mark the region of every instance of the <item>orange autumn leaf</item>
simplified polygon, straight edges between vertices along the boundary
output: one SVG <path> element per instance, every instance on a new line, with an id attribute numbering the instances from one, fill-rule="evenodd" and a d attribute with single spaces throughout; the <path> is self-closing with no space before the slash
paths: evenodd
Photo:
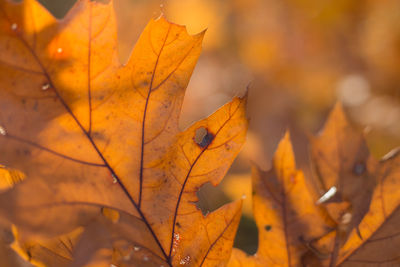
<path id="1" fill-rule="evenodd" d="M 0 196 L 0 214 L 12 221 L 26 237 L 50 238 L 73 231 L 80 226 L 87 226 L 79 242 L 71 249 L 76 251 L 76 261 L 80 260 L 79 249 L 87 241 L 86 237 L 105 227 L 109 231 L 90 252 L 95 260 L 108 260 L 107 264 L 139 264 L 136 257 L 116 257 L 111 253 L 113 248 L 125 255 L 140 255 L 141 264 L 208 266 L 222 265 L 228 261 L 234 236 L 240 217 L 241 202 L 231 203 L 206 216 L 202 215 L 193 202 L 197 201 L 196 191 L 207 182 L 218 185 L 244 142 L 247 126 L 245 112 L 246 98 L 236 98 L 207 118 L 196 123 L 184 131 L 179 130 L 178 121 L 185 90 L 200 52 L 204 32 L 191 37 L 184 27 L 171 23 L 162 17 L 149 23 L 139 39 L 126 65 L 118 63 L 116 27 L 112 2 L 79 0 L 65 18 L 59 21 L 54 18 L 35 0 L 26 0 L 19 4 L 0 0 L 0 162 L 24 172 L 28 178 L 22 183 Z M 101 219 L 103 207 L 120 213 L 116 220 Z M 199 140 L 195 138 L 199 128 L 207 132 Z M 135 254 L 135 248 L 140 248 L 141 254 Z"/>
<path id="2" fill-rule="evenodd" d="M 334 246 L 331 236 L 323 237 L 316 245 L 321 252 L 331 251 L 332 254 L 329 261 L 330 266 L 395 266 L 400 265 L 400 253 L 399 249 L 400 243 L 399 227 L 400 223 L 400 196 L 399 192 L 400 178 L 400 157 L 397 150 L 382 159 L 376 171 L 378 179 L 378 183 L 373 193 L 370 207 L 358 226 L 358 231 L 354 229 L 350 234 L 347 241 L 334 255 L 332 249 Z"/>
<path id="3" fill-rule="evenodd" d="M 378 162 L 370 155 L 362 135 L 350 125 L 341 107 L 337 105 L 332 112 L 322 133 L 316 138 L 311 140 L 313 155 L 312 160 L 323 185 L 327 186 L 320 199 L 314 199 L 305 182 L 307 181 L 302 172 L 296 169 L 294 156 L 288 133 L 281 141 L 274 156 L 272 169 L 265 173 L 257 167 L 253 167 L 253 211 L 259 231 L 259 248 L 255 255 L 246 255 L 242 250 L 234 249 L 228 266 L 357 266 L 397 266 L 400 262 L 400 240 L 398 228 L 400 221 L 400 197 L 399 193 L 400 175 L 399 153 L 396 149 Z M 361 164 L 365 164 L 363 169 L 357 168 Z M 368 183 L 370 181 L 376 181 L 376 185 Z"/>
<path id="4" fill-rule="evenodd" d="M 394 150 L 379 161 L 371 156 L 363 136 L 350 124 L 340 105 L 336 105 L 330 115 L 321 135 L 311 140 L 313 161 L 321 183 L 326 190 L 333 187 L 337 188 L 336 194 L 322 204 L 338 224 L 335 231 L 317 241 L 314 245 L 320 254 L 321 258 L 327 266 L 363 266 L 367 264 L 374 266 L 392 266 L 400 261 L 400 252 L 397 248 L 400 241 L 398 234 L 400 199 L 399 195 L 400 169 L 398 150 Z M 349 204 L 340 205 L 345 202 Z"/>
<path id="5" fill-rule="evenodd" d="M 253 174 L 252 178 L 253 186 L 253 212 L 259 231 L 259 247 L 257 253 L 253 256 L 247 256 L 241 251 L 237 249 L 233 251 L 229 266 L 301 266 L 303 262 L 303 256 L 308 250 L 307 244 L 314 239 L 328 232 L 332 226 L 332 222 L 325 216 L 324 212 L 317 207 L 311 195 L 308 190 L 303 172 L 296 169 L 296 165 L 289 133 L 286 133 L 278 146 L 273 159 L 273 166 L 271 170 L 267 172 L 262 171 L 257 166 L 253 167 Z"/>
<path id="6" fill-rule="evenodd" d="M 340 224 L 343 216 L 346 212 L 352 212 L 351 221 L 346 223 L 346 228 L 342 230 L 347 232 L 359 224 L 364 215 L 368 210 L 373 191 L 376 185 L 377 176 L 374 172 L 376 161 L 370 154 L 364 138 L 362 134 L 355 130 L 353 126 L 349 123 L 340 105 L 341 104 L 337 104 L 331 113 L 322 132 L 319 136 L 311 138 L 311 154 L 316 172 L 316 176 L 321 187 L 322 192 L 326 192 L 332 188 L 336 189 L 335 194 L 327 203 L 332 203 L 332 209 L 327 205 L 328 210 L 340 210 L 338 214 L 331 214 L 334 219 Z M 342 208 L 338 208 L 336 204 L 341 204 Z M 331 213 L 338 213 L 337 211 L 331 211 Z"/>
<path id="7" fill-rule="evenodd" d="M 112 2 L 80 0 L 63 20 L 57 20 L 35 1 L 26 0 L 19 4 L 0 0 L 0 162 L 13 169 L 0 167 L 0 223 L 14 223 L 14 239 L 0 240 L 0 266 L 19 266 L 10 247 L 35 266 L 226 266 L 398 266 L 400 262 L 398 226 L 400 222 L 399 171 L 399 156 L 396 152 L 378 161 L 371 156 L 363 136 L 351 126 L 339 104 L 334 110 L 320 136 L 311 138 L 312 163 L 319 183 L 320 199 L 314 199 L 308 187 L 309 179 L 297 167 L 288 133 L 279 145 L 269 173 L 253 167 L 254 216 L 259 230 L 259 250 L 252 257 L 237 249 L 230 252 L 240 216 L 241 201 L 228 204 L 204 217 L 196 207 L 198 189 L 205 183 L 219 184 L 244 142 L 247 125 L 245 115 L 246 97 L 234 99 L 207 118 L 182 131 L 177 127 L 185 90 L 200 52 L 204 33 L 190 36 L 184 27 L 169 22 L 163 17 L 149 22 L 126 65 L 121 65 L 118 59 L 116 27 Z"/>

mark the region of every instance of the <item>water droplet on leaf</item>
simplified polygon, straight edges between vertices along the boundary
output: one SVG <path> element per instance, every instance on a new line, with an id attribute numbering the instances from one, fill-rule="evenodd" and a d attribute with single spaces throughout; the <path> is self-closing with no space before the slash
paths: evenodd
<path id="1" fill-rule="evenodd" d="M 189 264 L 191 259 L 192 258 L 188 255 L 184 257 L 184 258 L 180 260 L 180 264 L 183 265 Z"/>
<path id="2" fill-rule="evenodd" d="M 181 240 L 180 239 L 180 237 L 179 233 L 175 233 L 174 235 L 174 239 L 177 241 Z"/>

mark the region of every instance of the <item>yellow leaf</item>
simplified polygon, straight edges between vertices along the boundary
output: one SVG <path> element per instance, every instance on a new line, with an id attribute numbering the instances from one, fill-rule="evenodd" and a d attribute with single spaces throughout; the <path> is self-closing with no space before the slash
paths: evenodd
<path id="1" fill-rule="evenodd" d="M 148 248 L 141 260 L 169 265 L 189 264 L 193 266 L 207 266 L 222 265 L 228 261 L 240 215 L 241 203 L 237 202 L 224 206 L 205 217 L 195 206 L 197 190 L 207 182 L 218 185 L 244 143 L 247 126 L 245 113 L 246 97 L 234 99 L 207 118 L 182 131 L 178 127 L 179 115 L 186 87 L 200 53 L 204 32 L 191 36 L 184 27 L 169 22 L 163 17 L 149 22 L 138 41 L 127 64 L 123 65 L 118 62 L 116 29 L 112 0 L 107 3 L 86 0 L 78 1 L 63 20 L 57 21 L 36 1 L 28 0 L 18 4 L 0 0 L 0 7 L 0 125 L 3 133 L 0 137 L 0 161 L 23 171 L 29 178 L 22 184 L 0 196 L 0 213 L 16 224 L 19 230 L 27 235 L 51 238 L 68 233 L 81 226 L 86 226 L 98 218 L 103 207 L 127 215 L 113 224 L 104 223 L 111 232 L 89 253 L 112 257 L 112 253 L 100 253 L 105 248 L 109 251 L 124 240 L 133 246 Z M 207 133 L 197 141 L 195 135 L 201 128 Z M 43 28 L 33 26 L 46 24 Z"/>

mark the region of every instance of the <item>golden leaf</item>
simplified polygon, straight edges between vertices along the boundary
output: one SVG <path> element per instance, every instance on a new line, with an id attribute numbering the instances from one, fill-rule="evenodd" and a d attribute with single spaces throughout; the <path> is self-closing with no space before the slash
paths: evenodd
<path id="1" fill-rule="evenodd" d="M 290 140 L 288 132 L 281 141 L 274 155 L 272 169 L 266 173 L 257 167 L 253 167 L 253 212 L 259 231 L 259 247 L 257 253 L 253 256 L 247 256 L 242 251 L 235 249 L 228 266 L 301 266 L 303 254 L 308 251 L 308 243 L 329 231 L 333 225 L 322 209 L 317 206 L 308 190 L 303 172 L 296 169 L 295 159 Z"/>
<path id="2" fill-rule="evenodd" d="M 0 196 L 0 213 L 16 224 L 19 230 L 25 233 L 51 237 L 68 233 L 80 226 L 87 226 L 86 231 L 98 228 L 87 225 L 100 215 L 103 207 L 118 211 L 122 217 L 115 223 L 99 223 L 111 231 L 110 238 L 104 237 L 100 242 L 110 242 L 117 247 L 116 240 L 126 242 L 132 247 L 148 248 L 141 258 L 144 262 L 162 262 L 167 265 L 215 266 L 228 261 L 234 236 L 240 217 L 241 202 L 229 204 L 204 217 L 194 204 L 197 200 L 196 191 L 206 182 L 219 183 L 242 146 L 247 128 L 245 113 L 246 98 L 235 98 L 206 119 L 199 121 L 184 131 L 178 129 L 178 120 L 185 90 L 201 49 L 201 43 L 204 33 L 190 36 L 184 27 L 169 22 L 163 17 L 150 21 L 138 41 L 126 66 L 119 63 L 116 49 L 117 37 L 112 2 L 106 3 L 82 0 L 76 4 L 63 20 L 57 21 L 35 0 L 26 0 L 19 4 L 0 0 L 0 125 L 5 133 L 0 136 L 0 162 L 21 170 L 29 177 L 25 182 Z M 99 244 L 98 250 L 93 249 L 91 253 L 114 257 Z M 195 140 L 196 132 L 205 128 L 206 133 L 201 140 Z M 127 236 L 127 231 L 135 234 Z"/>

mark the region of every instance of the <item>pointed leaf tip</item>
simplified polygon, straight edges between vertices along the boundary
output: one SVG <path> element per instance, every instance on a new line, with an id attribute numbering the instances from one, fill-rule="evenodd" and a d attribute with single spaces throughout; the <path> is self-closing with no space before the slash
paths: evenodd
<path id="1" fill-rule="evenodd" d="M 178 28 L 182 28 L 187 35 L 193 37 L 195 37 L 203 39 L 205 34 L 207 30 L 207 28 L 197 33 L 191 34 L 188 32 L 187 27 L 188 26 L 176 23 L 175 23 L 169 20 L 164 13 L 161 13 L 159 17 L 155 19 L 153 19 L 150 21 L 165 23 L 178 27 Z"/>

